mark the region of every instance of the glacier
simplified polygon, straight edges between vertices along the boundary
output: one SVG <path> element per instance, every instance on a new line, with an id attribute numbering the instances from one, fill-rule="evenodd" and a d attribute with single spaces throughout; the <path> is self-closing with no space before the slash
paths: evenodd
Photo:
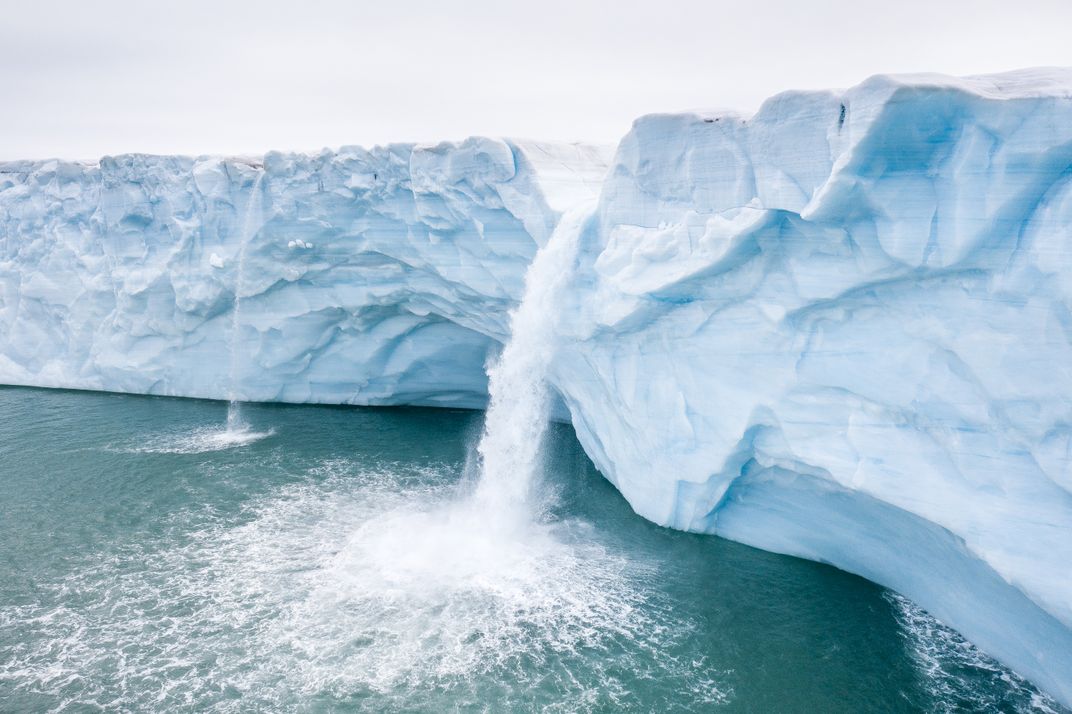
<path id="1" fill-rule="evenodd" d="M 262 401 L 484 407 L 488 399 L 487 366 L 507 341 L 528 266 L 564 219 L 575 223 L 573 266 L 562 273 L 554 350 L 545 367 L 557 417 L 570 420 L 588 455 L 640 515 L 665 526 L 720 535 L 758 547 L 829 563 L 901 592 L 1069 706 L 1072 700 L 1072 257 L 1065 246 L 1072 234 L 1072 69 L 1040 69 L 969 78 L 922 75 L 877 76 L 845 91 L 793 91 L 772 97 L 752 117 L 725 111 L 640 117 L 617 147 L 490 139 L 243 158 L 118 156 L 96 162 L 26 161 L 0 163 L 0 383 Z"/>
<path id="2" fill-rule="evenodd" d="M 507 309 L 520 298 L 525 268 L 553 230 L 559 214 L 577 199 L 597 196 L 611 148 L 472 139 L 438 146 L 393 145 L 368 151 L 355 147 L 313 155 L 271 153 L 257 160 L 121 155 L 90 164 L 57 161 L 0 163 L 0 380 L 5 383 L 199 397 L 291 402 L 484 406 L 487 398 L 486 356 L 508 336 Z M 237 327 L 238 375 L 231 375 L 232 330 Z M 236 325 L 231 317 L 238 288 L 243 309 Z M 247 216 L 253 199 L 260 209 Z"/>

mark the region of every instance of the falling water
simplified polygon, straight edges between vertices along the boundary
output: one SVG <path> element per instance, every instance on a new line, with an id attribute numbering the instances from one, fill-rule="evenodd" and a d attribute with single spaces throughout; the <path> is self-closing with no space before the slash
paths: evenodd
<path id="1" fill-rule="evenodd" d="M 571 275 L 581 232 L 593 209 L 587 201 L 564 215 L 546 245 L 539 250 L 526 275 L 523 299 L 511 316 L 511 337 L 498 360 L 489 370 L 490 403 L 486 414 L 484 431 L 478 449 L 482 469 L 475 496 L 476 505 L 486 514 L 494 517 L 522 515 L 538 466 L 538 457 L 548 424 L 549 390 L 545 380 L 555 346 L 555 322 L 559 315 L 561 291 Z"/>
<path id="2" fill-rule="evenodd" d="M 262 194 L 261 187 L 265 174 L 263 170 L 258 172 L 251 189 L 240 228 L 240 241 L 237 261 L 230 338 L 230 381 L 228 397 L 227 433 L 232 435 L 245 430 L 241 417 L 237 391 L 239 364 L 238 353 L 241 307 L 241 297 L 244 286 L 245 263 L 247 247 L 253 236 L 259 228 L 263 218 Z"/>

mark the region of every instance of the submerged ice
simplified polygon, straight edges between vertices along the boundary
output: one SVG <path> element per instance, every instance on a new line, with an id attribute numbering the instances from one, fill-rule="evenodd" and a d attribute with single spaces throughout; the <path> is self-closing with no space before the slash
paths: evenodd
<path id="1" fill-rule="evenodd" d="M 484 406 L 489 399 L 485 364 L 498 365 L 506 413 L 523 403 L 533 407 L 503 433 L 534 449 L 545 403 L 572 421 L 589 456 L 639 513 L 660 524 L 721 535 L 764 548 L 832 563 L 901 592 L 1067 703 L 1072 703 L 1072 342 L 1072 260 L 1065 245 L 1072 231 L 1072 71 L 1036 70 L 980 78 L 877 77 L 844 92 L 791 92 L 769 99 L 755 115 L 681 114 L 641 117 L 611 156 L 604 148 L 477 139 L 455 144 L 341 150 L 312 156 L 272 153 L 259 160 L 124 156 L 89 164 L 49 161 L 0 164 L 0 382 L 250 400 Z M 561 281 L 550 321 L 513 347 L 527 357 L 554 344 L 554 352 L 513 363 L 524 374 L 535 365 L 548 382 L 511 380 L 498 359 L 521 295 Z M 531 271 L 541 285 L 524 285 L 536 252 L 566 225 L 576 228 L 570 270 Z M 484 464 L 503 476 L 517 475 L 516 452 L 485 439 Z M 242 213 L 259 184 L 263 224 L 245 240 Z M 229 380 L 230 357 L 241 351 L 240 378 Z M 493 387 L 489 421 L 499 416 Z"/>

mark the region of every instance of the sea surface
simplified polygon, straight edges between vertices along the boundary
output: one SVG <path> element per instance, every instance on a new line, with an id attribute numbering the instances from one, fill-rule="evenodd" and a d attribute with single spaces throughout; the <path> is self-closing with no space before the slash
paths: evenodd
<path id="1" fill-rule="evenodd" d="M 717 538 L 670 531 L 643 521 L 591 465 L 568 426 L 553 426 L 526 525 L 507 531 L 487 529 L 480 511 L 463 507 L 474 487 L 473 450 L 482 426 L 481 412 L 244 404 L 241 430 L 226 432 L 227 405 L 219 402 L 0 387 L 0 711 L 96 711 L 655 712 L 1059 712 L 1061 707 L 899 595 L 828 566 L 756 550 Z"/>

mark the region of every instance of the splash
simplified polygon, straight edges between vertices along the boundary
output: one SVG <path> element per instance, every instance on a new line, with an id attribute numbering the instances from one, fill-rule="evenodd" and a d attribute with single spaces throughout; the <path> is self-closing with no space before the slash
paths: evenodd
<path id="1" fill-rule="evenodd" d="M 556 346 L 556 321 L 560 313 L 561 294 L 572 273 L 581 234 L 592 212 L 592 203 L 586 202 L 564 214 L 545 246 L 539 250 L 526 275 L 523 298 L 511 317 L 511 337 L 498 360 L 489 370 L 490 403 L 486 414 L 484 431 L 478 449 L 482 473 L 474 497 L 474 505 L 484 517 L 504 522 L 525 520 L 528 498 L 539 467 L 539 454 L 548 424 L 549 392 L 545 377 Z"/>
<path id="2" fill-rule="evenodd" d="M 944 714 L 965 711 L 996 711 L 1033 712 L 1037 714 L 1057 714 L 1061 707 L 1049 697 L 1035 690 L 1031 684 L 974 646 L 956 631 L 944 625 L 920 607 L 895 592 L 888 591 L 883 595 L 892 607 L 910 656 L 914 659 L 924 680 L 924 688 L 932 698 L 930 710 Z"/>
<path id="3" fill-rule="evenodd" d="M 722 670 L 668 657 L 696 627 L 650 587 L 660 567 L 656 559 L 622 550 L 608 532 L 572 519 L 532 526 L 530 539 L 493 541 L 475 524 L 449 523 L 441 507 L 458 473 L 444 466 L 373 465 L 334 459 L 311 467 L 303 478 L 256 495 L 239 513 L 195 507 L 163 516 L 167 538 L 114 552 L 95 554 L 58 580 L 40 584 L 48 590 L 40 603 L 0 602 L 0 642 L 26 642 L 0 656 L 0 682 L 19 682 L 57 710 L 82 707 L 128 710 L 206 709 L 228 712 L 314 708 L 372 711 L 454 711 L 476 709 L 508 710 L 532 695 L 568 702 L 565 711 L 605 711 L 618 700 L 633 703 L 636 672 L 672 681 L 693 696 L 720 703 L 726 697 Z M 687 688 L 697 679 L 710 682 L 699 695 Z M 272 472 L 271 461 L 263 460 L 252 471 Z M 221 479 L 230 471 L 221 466 L 209 471 Z"/>
<path id="4" fill-rule="evenodd" d="M 243 422 L 237 392 L 239 377 L 238 341 L 240 328 L 241 298 L 244 285 L 247 246 L 263 222 L 263 199 L 261 186 L 266 173 L 261 169 L 254 181 L 247 200 L 244 215 L 240 229 L 240 240 L 236 270 L 230 339 L 230 372 L 226 434 L 232 438 L 223 441 L 234 441 L 236 436 L 248 431 L 247 425 Z"/>
<path id="5" fill-rule="evenodd" d="M 216 426 L 172 433 L 159 434 L 146 437 L 142 436 L 135 442 L 108 447 L 108 450 L 120 453 L 175 454 L 199 454 L 226 450 L 246 446 L 273 435 L 275 430 L 255 431 L 243 423 L 233 429 L 222 429 Z"/>

